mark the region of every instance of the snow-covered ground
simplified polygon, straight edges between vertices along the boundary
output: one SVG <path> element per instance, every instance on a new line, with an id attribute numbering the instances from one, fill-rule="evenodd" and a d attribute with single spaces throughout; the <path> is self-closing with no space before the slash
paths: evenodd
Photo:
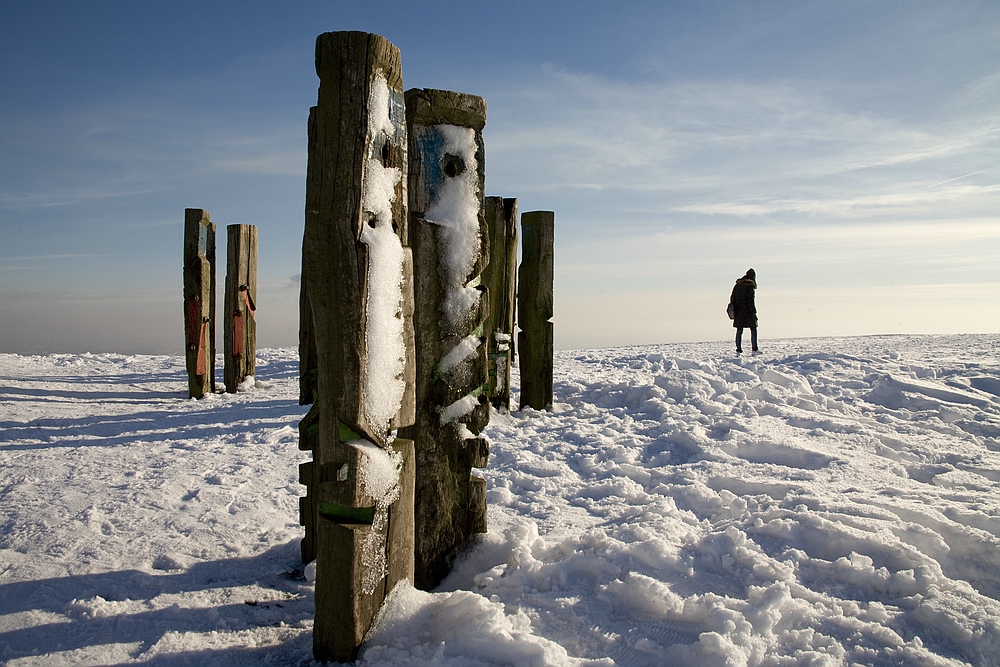
<path id="1" fill-rule="evenodd" d="M 554 410 L 495 414 L 487 432 L 493 444 L 489 469 L 490 530 L 435 593 L 398 588 L 363 652 L 360 665 L 1000 665 L 1000 335 L 837 338 L 764 341 L 764 356 L 735 359 L 728 343 L 678 344 L 557 353 Z M 187 401 L 182 357 L 112 355 L 0 356 L 0 661 L 13 665 L 294 665 L 311 663 L 312 591 L 299 560 L 297 465 L 308 455 L 297 450 L 297 357 L 293 349 L 260 350 L 255 388 L 241 393 Z"/>

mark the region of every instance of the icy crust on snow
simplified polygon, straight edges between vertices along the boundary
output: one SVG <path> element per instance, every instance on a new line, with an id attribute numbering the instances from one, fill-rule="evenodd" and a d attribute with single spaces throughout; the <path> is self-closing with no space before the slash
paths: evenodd
<path id="1" fill-rule="evenodd" d="M 384 166 L 381 159 L 381 146 L 396 131 L 390 116 L 392 102 L 390 89 L 383 74 L 377 71 L 372 83 L 369 101 L 369 120 L 368 135 L 372 145 L 366 165 L 363 189 L 363 205 L 366 219 L 363 223 L 360 238 L 369 248 L 366 315 L 364 401 L 365 413 L 371 424 L 386 433 L 392 419 L 399 410 L 405 389 L 403 375 L 406 354 L 402 310 L 402 295 L 404 252 L 400 239 L 393 227 L 393 207 L 402 173 L 399 168 Z"/>
<path id="2" fill-rule="evenodd" d="M 996 665 L 1000 641 L 1000 335 L 767 340 L 764 357 L 733 359 L 729 343 L 632 347 L 556 353 L 554 410 L 493 414 L 490 425 L 489 531 L 435 592 L 419 592 L 405 585 L 394 591 L 360 655 L 359 665 L 613 665 L 796 665 Z M 257 389 L 188 401 L 183 357 L 104 355 L 0 356 L 0 660 L 12 665 L 128 664 L 311 665 L 312 590 L 299 562 L 297 423 L 301 418 L 295 350 L 258 350 Z"/>

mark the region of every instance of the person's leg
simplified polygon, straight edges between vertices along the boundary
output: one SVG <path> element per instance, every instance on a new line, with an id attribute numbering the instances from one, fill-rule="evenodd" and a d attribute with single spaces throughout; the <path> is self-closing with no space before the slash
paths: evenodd
<path id="1" fill-rule="evenodd" d="M 742 339 L 744 328 L 742 327 L 736 327 L 736 336 L 735 341 L 737 354 L 742 353 Z"/>
<path id="2" fill-rule="evenodd" d="M 758 328 L 754 327 L 750 329 L 751 333 L 751 337 L 752 349 L 753 353 L 758 351 L 758 342 L 757 329 Z"/>

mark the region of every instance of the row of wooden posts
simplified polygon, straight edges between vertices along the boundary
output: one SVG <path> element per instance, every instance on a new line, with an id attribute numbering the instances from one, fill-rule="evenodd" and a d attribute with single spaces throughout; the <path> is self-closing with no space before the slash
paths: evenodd
<path id="1" fill-rule="evenodd" d="M 447 575 L 453 558 L 479 533 L 486 532 L 486 481 L 474 473 L 488 464 L 489 444 L 482 435 L 492 407 L 508 410 L 516 315 L 522 408 L 550 409 L 552 402 L 552 304 L 554 213 L 545 210 L 520 214 L 522 264 L 517 269 L 518 205 L 514 198 L 485 197 L 484 99 L 459 92 L 402 88 L 400 51 L 383 37 L 363 32 L 333 32 L 316 38 L 316 70 L 320 80 L 317 104 L 309 112 L 307 181 L 300 296 L 300 404 L 312 406 L 299 425 L 301 450 L 312 452 L 312 459 L 300 465 L 300 480 L 308 491 L 300 501 L 303 563 L 316 561 L 314 656 L 319 660 L 352 661 L 383 602 L 397 583 L 406 579 L 418 588 L 432 589 Z M 191 396 L 212 390 L 214 287 L 214 227 L 203 210 L 187 209 L 185 245 L 185 309 Z M 226 365 L 230 366 L 229 329 L 253 332 L 257 236 L 238 235 L 230 225 L 229 271 L 236 277 L 226 285 Z M 245 376 L 253 373 L 253 338 L 244 339 L 242 362 Z"/>
<path id="2" fill-rule="evenodd" d="M 183 286 L 186 362 L 190 398 L 200 398 L 215 391 L 216 270 L 215 266 L 216 244 L 216 226 L 205 209 L 185 209 Z M 224 298 L 224 381 L 227 392 L 235 393 L 247 377 L 253 377 L 255 369 L 256 329 L 254 317 L 257 281 L 257 229 L 254 225 L 236 224 L 227 226 L 227 268 Z"/>

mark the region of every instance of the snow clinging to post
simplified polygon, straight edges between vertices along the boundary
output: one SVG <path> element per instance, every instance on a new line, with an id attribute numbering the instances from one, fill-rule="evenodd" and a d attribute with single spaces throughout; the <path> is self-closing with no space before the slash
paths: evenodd
<path id="1" fill-rule="evenodd" d="M 399 483 L 402 458 L 396 451 L 379 447 L 363 438 L 346 443 L 363 454 L 358 472 L 358 478 L 363 492 L 375 500 L 375 514 L 373 524 L 362 546 L 362 559 L 368 566 L 364 573 L 362 584 L 365 594 L 371 594 L 385 577 L 387 570 L 386 552 L 383 546 L 382 535 L 387 524 L 390 505 L 398 499 L 400 490 Z"/>
<path id="2" fill-rule="evenodd" d="M 442 302 L 443 314 L 449 324 L 456 324 L 465 317 L 478 300 L 479 293 L 476 287 L 464 284 L 473 268 L 481 245 L 479 219 L 481 196 L 478 186 L 475 131 L 470 128 L 442 124 L 435 127 L 443 139 L 443 153 L 447 162 L 442 166 L 447 176 L 425 214 L 426 219 L 440 227 L 440 274 L 447 296 Z"/>
<path id="3" fill-rule="evenodd" d="M 364 412 L 372 425 L 387 433 L 392 418 L 399 410 L 405 388 L 403 376 L 406 355 L 402 311 L 402 294 L 404 250 L 393 224 L 392 213 L 402 172 L 399 168 L 385 165 L 381 159 L 382 147 L 395 130 L 390 117 L 391 93 L 385 78 L 380 71 L 374 78 L 369 99 L 369 136 L 371 143 L 363 184 L 363 218 L 360 240 L 369 247 L 368 288 L 366 315 L 366 347 L 364 391 Z"/>

